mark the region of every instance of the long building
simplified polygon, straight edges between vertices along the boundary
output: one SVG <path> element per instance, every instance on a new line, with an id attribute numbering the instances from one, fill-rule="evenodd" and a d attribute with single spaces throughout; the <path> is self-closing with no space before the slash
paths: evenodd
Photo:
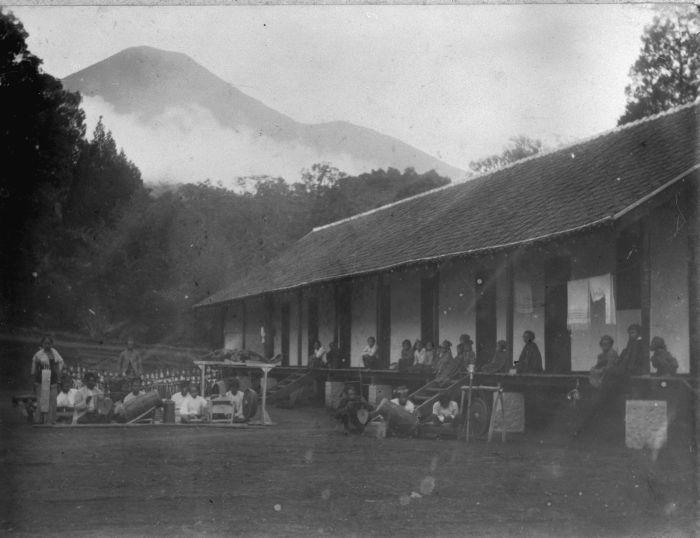
<path id="1" fill-rule="evenodd" d="M 492 356 L 497 340 L 506 340 L 515 360 L 520 352 L 523 331 L 532 329 L 541 348 L 547 373 L 587 372 L 595 362 L 600 335 L 611 334 L 619 351 L 625 346 L 629 324 L 640 323 L 646 341 L 660 335 L 680 364 L 679 373 L 697 374 L 700 361 L 700 307 L 698 191 L 700 156 L 698 130 L 700 106 L 696 103 L 629 124 L 561 149 L 536 156 L 459 184 L 447 186 L 314 229 L 272 262 L 197 305 L 221 309 L 222 347 L 250 349 L 267 356 L 282 354 L 284 366 L 306 366 L 312 342 L 318 338 L 325 345 L 334 339 L 356 368 L 362 365 L 361 352 L 368 336 L 376 336 L 381 353 L 388 362 L 396 362 L 403 339 L 456 342 L 463 332 L 475 339 L 477 356 L 483 362 Z"/>

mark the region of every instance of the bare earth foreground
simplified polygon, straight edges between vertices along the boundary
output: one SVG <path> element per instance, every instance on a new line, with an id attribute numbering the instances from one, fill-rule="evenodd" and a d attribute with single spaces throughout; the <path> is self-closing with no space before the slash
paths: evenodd
<path id="1" fill-rule="evenodd" d="M 0 533 L 7 535 L 134 536 L 250 535 L 270 536 L 693 536 L 695 531 L 692 453 L 684 447 L 664 450 L 654 462 L 651 454 L 600 443 L 575 443 L 536 435 L 498 443 L 344 437 L 323 409 L 270 410 L 277 425 L 265 428 L 229 429 L 199 427 L 39 428 L 17 423 L 7 405 L 9 393 L 2 395 L 0 472 L 4 478 L 0 494 Z"/>

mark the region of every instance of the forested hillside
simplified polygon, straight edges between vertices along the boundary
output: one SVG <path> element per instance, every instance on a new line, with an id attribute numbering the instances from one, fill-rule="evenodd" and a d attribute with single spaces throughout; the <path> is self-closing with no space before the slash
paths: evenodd
<path id="1" fill-rule="evenodd" d="M 59 80 L 43 72 L 40 59 L 27 50 L 25 29 L 13 15 L 0 11 L 0 102 L 12 103 L 0 134 L 0 158 L 4 164 L 0 187 L 0 224 L 3 228 L 0 269 L 1 293 L 0 322 L 5 329 L 20 326 L 46 331 L 70 330 L 110 341 L 131 334 L 143 342 L 206 343 L 206 316 L 195 316 L 192 305 L 278 254 L 282 249 L 317 226 L 449 183 L 449 179 L 432 172 L 418 174 L 413 170 L 378 170 L 352 178 L 328 164 L 314 164 L 297 178 L 242 177 L 239 191 L 227 190 L 211 182 L 150 189 L 101 121 L 87 139 L 80 95 L 65 91 Z"/>

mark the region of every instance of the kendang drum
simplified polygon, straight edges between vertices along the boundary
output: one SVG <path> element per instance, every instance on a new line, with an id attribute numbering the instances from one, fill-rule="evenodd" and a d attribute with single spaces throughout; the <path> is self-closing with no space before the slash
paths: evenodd
<path id="1" fill-rule="evenodd" d="M 153 408 L 161 406 L 162 402 L 159 392 L 155 390 L 153 390 L 147 393 L 136 397 L 121 406 L 124 421 L 129 422 L 137 418 L 146 413 Z"/>
<path id="2" fill-rule="evenodd" d="M 414 415 L 407 411 L 402 407 L 391 402 L 385 398 L 381 402 L 376 411 L 377 414 L 381 415 L 386 422 L 389 428 L 394 430 L 403 435 L 409 435 L 415 430 L 418 424 L 418 418 Z"/>

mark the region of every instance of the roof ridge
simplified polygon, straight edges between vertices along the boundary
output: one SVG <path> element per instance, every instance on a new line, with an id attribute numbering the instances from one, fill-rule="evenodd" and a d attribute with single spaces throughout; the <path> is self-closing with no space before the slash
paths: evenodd
<path id="1" fill-rule="evenodd" d="M 575 147 L 637 126 L 641 124 L 656 120 L 662 117 L 674 114 L 700 104 L 700 96 L 693 101 L 659 112 L 622 125 L 616 126 L 612 128 L 581 139 L 564 146 L 537 153 L 528 157 L 509 163 L 499 168 L 471 176 L 461 181 L 426 191 L 382 206 L 313 228 L 307 235 L 328 228 L 361 218 L 380 211 L 444 190 L 460 186 L 477 179 L 481 179 L 502 171 L 518 166 L 530 161 L 546 157 L 555 153 L 569 150 Z"/>

